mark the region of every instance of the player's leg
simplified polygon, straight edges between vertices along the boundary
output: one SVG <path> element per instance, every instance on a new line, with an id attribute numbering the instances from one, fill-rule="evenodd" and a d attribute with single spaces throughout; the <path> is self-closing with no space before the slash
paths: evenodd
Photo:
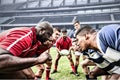
<path id="1" fill-rule="evenodd" d="M 26 75 L 22 74 L 24 73 L 20 71 L 15 71 L 17 72 L 14 72 L 10 73 L 12 72 L 8 73 L 0 73 L 0 79 L 27 79 Z M 19 75 L 19 76 L 18 77 L 18 75 Z"/>
<path id="2" fill-rule="evenodd" d="M 72 72 L 76 72 L 75 71 L 74 63 L 72 59 L 72 55 L 70 53 L 67 57 L 70 62 L 71 68 L 72 68 Z"/>
<path id="3" fill-rule="evenodd" d="M 77 71 L 80 61 L 79 63 L 80 55 L 81 53 L 76 51 L 75 54 L 75 72 L 78 73 Z"/>
<path id="4" fill-rule="evenodd" d="M 85 73 L 86 79 L 90 79 L 89 76 L 90 70 L 88 66 L 97 66 L 95 64 L 88 59 L 86 59 L 88 58 L 84 59 L 81 63 L 82 68 L 84 73 Z"/>
<path id="5" fill-rule="evenodd" d="M 88 59 L 86 59 L 81 62 L 81 66 L 83 70 L 83 72 L 86 74 L 84 75 L 88 75 L 89 71 L 90 72 L 88 67 L 88 63 L 91 61 Z"/>
<path id="6" fill-rule="evenodd" d="M 110 74 L 112 75 L 107 75 L 101 76 L 101 80 L 120 80 L 120 75 L 118 74 Z"/>
<path id="7" fill-rule="evenodd" d="M 61 57 L 62 56 L 58 53 L 57 52 L 56 61 L 55 59 L 54 69 L 52 73 L 52 74 L 57 72 L 58 64 L 58 62 Z"/>
<path id="8" fill-rule="evenodd" d="M 101 80 L 109 80 L 107 75 L 103 75 L 102 77 L 101 75 Z"/>
<path id="9" fill-rule="evenodd" d="M 0 79 L 34 79 L 35 77 L 35 75 L 31 68 L 27 68 L 29 69 L 26 69 L 18 71 L 5 73 L 0 74 Z"/>
<path id="10" fill-rule="evenodd" d="M 80 56 L 75 55 L 75 60 L 76 58 L 75 62 L 76 60 L 75 65 L 75 72 L 78 73 L 77 69 L 78 69 L 79 64 L 79 60 Z"/>
<path id="11" fill-rule="evenodd" d="M 119 78 L 120 76 L 119 74 L 112 74 L 109 80 L 120 80 Z"/>
<path id="12" fill-rule="evenodd" d="M 101 78 L 101 80 L 110 80 L 111 75 L 102 75 Z"/>
<path id="13" fill-rule="evenodd" d="M 46 52 L 43 53 L 47 53 L 49 56 L 49 58 L 46 62 L 46 80 L 50 80 L 50 74 L 52 62 L 52 58 L 50 54 L 46 51 Z M 45 68 L 44 65 L 45 64 L 40 64 L 35 66 L 39 69 L 38 70 L 36 74 L 36 79 L 41 78 Z"/>
<path id="14" fill-rule="evenodd" d="M 35 78 L 35 75 L 32 69 L 30 68 L 26 68 L 28 69 L 24 69 L 23 72 L 27 77 L 28 79 L 32 79 Z"/>
<path id="15" fill-rule="evenodd" d="M 96 66 L 90 71 L 89 76 L 91 78 L 93 78 L 104 75 L 111 75 L 109 73 L 100 68 Z"/>
<path id="16" fill-rule="evenodd" d="M 79 75 L 76 73 L 75 74 L 75 70 L 74 63 L 72 59 L 72 54 L 69 54 L 67 57 L 70 63 L 72 70 L 71 74 L 73 74 L 77 76 Z"/>
<path id="17" fill-rule="evenodd" d="M 35 72 L 36 80 L 40 78 L 41 78 L 45 68 L 43 64 L 38 64 L 37 66 L 36 64 L 37 70 L 36 74 Z"/>
<path id="18" fill-rule="evenodd" d="M 50 74 L 52 63 L 52 58 L 51 60 L 47 60 L 46 65 L 46 80 L 53 80 L 50 78 Z"/>

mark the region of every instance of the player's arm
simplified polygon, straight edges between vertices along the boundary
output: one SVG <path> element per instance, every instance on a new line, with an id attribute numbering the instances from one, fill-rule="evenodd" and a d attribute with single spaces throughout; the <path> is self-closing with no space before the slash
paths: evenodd
<path id="1" fill-rule="evenodd" d="M 48 53 L 50 54 L 50 49 L 48 49 Z"/>
<path id="2" fill-rule="evenodd" d="M 56 49 L 59 54 L 60 52 L 60 44 L 58 40 L 56 43 Z"/>
<path id="3" fill-rule="evenodd" d="M 60 53 L 60 51 L 56 46 L 56 49 L 57 53 Z"/>
<path id="4" fill-rule="evenodd" d="M 42 54 L 36 58 L 22 58 L 11 55 L 9 52 L 1 48 L 0 49 L 0 73 L 3 73 L 11 71 L 15 71 L 27 68 L 33 66 L 37 64 L 40 64 L 46 62 L 46 61 L 49 57 L 49 55 L 45 53 L 46 54 Z"/>
<path id="5" fill-rule="evenodd" d="M 71 54 L 71 50 L 73 50 L 74 49 L 72 45 L 72 41 L 71 38 L 68 46 L 69 47 L 69 51 Z"/>

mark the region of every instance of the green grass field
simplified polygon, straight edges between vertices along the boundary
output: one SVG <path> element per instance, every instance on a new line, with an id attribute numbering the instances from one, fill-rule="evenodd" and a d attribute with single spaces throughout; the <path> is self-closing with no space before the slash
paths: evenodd
<path id="1" fill-rule="evenodd" d="M 71 70 L 70 64 L 66 56 L 65 56 L 61 57 L 61 59 L 59 61 L 58 69 L 58 73 L 52 74 L 50 74 L 51 78 L 55 79 L 56 80 L 85 80 L 85 77 L 83 71 L 82 73 L 82 69 L 80 65 L 79 64 L 78 71 L 80 75 L 81 76 L 76 76 L 72 74 L 70 74 Z M 54 65 L 54 63 L 56 56 L 57 53 L 55 48 L 53 46 L 50 51 L 51 54 L 53 59 L 53 63 Z M 36 67 L 32 67 L 32 68 L 34 71 L 35 73 L 37 71 Z M 45 80 L 45 71 L 42 77 L 42 80 Z M 74 53 L 73 55 L 73 59 L 75 62 Z M 51 71 L 53 71 L 53 67 L 54 67 L 52 64 L 52 68 Z M 82 59 L 79 60 L 82 61 Z"/>

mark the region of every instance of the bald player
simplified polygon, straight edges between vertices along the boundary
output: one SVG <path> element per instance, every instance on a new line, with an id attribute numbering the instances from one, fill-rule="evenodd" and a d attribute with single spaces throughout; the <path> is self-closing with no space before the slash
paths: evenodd
<path id="1" fill-rule="evenodd" d="M 0 34 L 0 79 L 34 79 L 35 77 L 35 75 L 30 68 L 31 67 L 38 64 L 45 63 L 51 60 L 51 58 L 50 54 L 46 53 L 42 53 L 46 50 L 40 51 L 39 48 L 41 47 L 38 47 L 47 43 L 45 42 L 51 41 L 52 38 L 51 37 L 53 33 L 53 29 L 52 25 L 49 24 L 51 23 L 44 21 L 46 22 L 37 23 L 39 24 L 35 27 L 25 27 L 13 28 L 5 31 L 1 33 Z M 45 49 L 49 49 L 49 47 Z M 36 54 L 36 57 L 32 57 L 35 56 Z"/>

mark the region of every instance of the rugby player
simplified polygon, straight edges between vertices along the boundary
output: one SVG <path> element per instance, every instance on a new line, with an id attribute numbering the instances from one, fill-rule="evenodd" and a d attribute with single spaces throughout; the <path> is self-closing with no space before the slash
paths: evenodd
<path id="1" fill-rule="evenodd" d="M 78 76 L 79 76 L 78 71 L 77 70 L 80 62 L 79 62 L 81 51 L 80 53 L 77 49 L 77 47 L 76 42 L 77 44 L 75 37 L 75 33 L 76 35 L 77 30 L 81 28 L 80 24 L 78 20 L 75 20 L 73 24 L 74 26 L 75 31 L 74 29 L 69 35 L 72 39 L 72 44 L 71 51 L 72 49 L 75 55 L 75 75 Z"/>
<path id="2" fill-rule="evenodd" d="M 31 67 L 38 64 L 46 63 L 50 61 L 51 61 L 51 57 L 49 53 L 43 52 L 51 47 L 48 46 L 46 49 L 44 48 L 43 48 L 44 50 L 40 51 L 41 47 L 44 47 L 44 44 L 47 44 L 50 40 L 51 42 L 52 37 L 51 37 L 53 33 L 53 29 L 52 25 L 49 24 L 51 23 L 44 21 L 46 22 L 37 23 L 39 24 L 35 27 L 25 27 L 13 28 L 5 31 L 1 33 L 0 34 L 0 79 L 33 79 L 35 78 L 35 74 L 33 72 L 30 67 Z M 37 57 L 34 57 L 35 56 Z"/>
<path id="3" fill-rule="evenodd" d="M 52 33 L 53 40 L 51 46 L 51 47 L 55 44 L 56 40 L 60 37 L 60 33 L 61 31 L 58 27 L 54 27 L 56 28 L 53 28 L 53 35 Z M 44 71 L 45 67 L 43 64 L 38 64 L 40 65 L 36 65 L 37 69 L 38 69 L 35 75 L 36 75 L 36 78 L 34 79 L 38 80 L 36 79 L 41 79 L 42 75 Z M 51 69 L 52 61 L 50 61 L 47 63 L 46 70 L 46 80 L 52 80 L 52 78 L 50 78 L 50 73 Z M 47 50 L 50 55 L 50 50 L 51 49 Z M 49 45 L 45 46 L 48 47 L 48 46 Z M 49 44 L 50 46 L 50 43 Z M 45 48 L 45 47 L 44 46 L 44 48 Z M 44 50 L 44 49 L 43 48 L 43 50 Z"/>
<path id="4" fill-rule="evenodd" d="M 101 75 L 118 74 L 118 78 L 120 75 L 120 44 L 119 46 L 120 42 L 119 40 L 120 38 L 120 25 L 115 24 L 109 25 L 103 27 L 99 32 L 97 32 L 92 28 L 88 25 L 78 30 L 76 34 L 76 38 L 78 39 L 78 43 L 80 51 L 86 51 L 90 49 L 93 49 L 99 52 L 95 53 L 91 52 L 88 54 L 91 56 L 89 56 L 92 61 L 96 63 L 97 67 L 94 68 L 89 74 L 89 75 L 91 78 L 96 77 Z"/>
<path id="5" fill-rule="evenodd" d="M 69 50 L 72 45 L 72 41 L 71 41 L 70 37 L 67 36 L 67 31 L 64 27 L 61 31 L 62 32 L 62 36 L 56 41 L 57 53 L 58 53 L 57 56 L 56 61 L 55 59 L 54 69 L 52 73 L 56 73 L 57 72 L 58 62 L 61 57 L 60 52 L 60 51 L 64 49 Z M 70 54 L 68 55 L 67 56 L 68 60 L 69 59 L 72 70 L 73 73 L 75 73 L 74 63 L 72 59 L 72 55 Z"/>

